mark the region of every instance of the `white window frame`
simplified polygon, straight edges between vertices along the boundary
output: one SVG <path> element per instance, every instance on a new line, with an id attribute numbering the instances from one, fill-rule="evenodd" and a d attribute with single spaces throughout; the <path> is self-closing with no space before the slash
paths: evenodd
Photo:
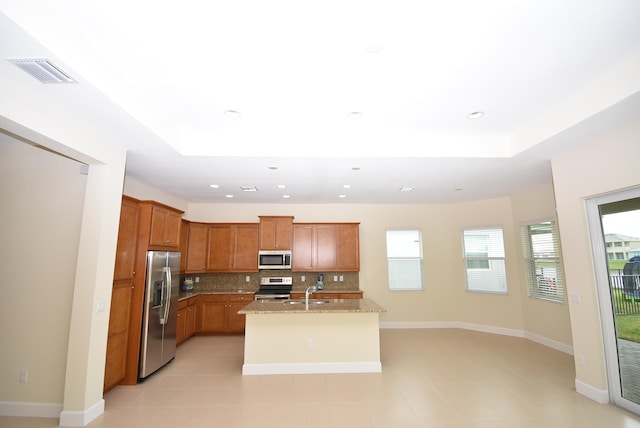
<path id="1" fill-rule="evenodd" d="M 528 296 L 535 299 L 561 303 L 565 303 L 565 285 L 563 269 L 560 248 L 559 235 L 556 221 L 552 219 L 543 220 L 531 222 L 521 225 L 521 236 L 523 247 L 524 263 L 528 292 Z M 533 243 L 531 231 L 531 226 L 541 226 L 548 223 L 551 229 L 552 246 L 546 254 L 536 257 L 533 251 Z M 546 264 L 555 274 L 543 280 L 547 282 L 554 280 L 552 285 L 541 287 L 541 278 L 546 278 L 538 273 L 541 264 Z"/>
<path id="2" fill-rule="evenodd" d="M 508 288 L 506 270 L 506 261 L 504 245 L 504 231 L 502 226 L 489 226 L 485 227 L 466 228 L 462 230 L 462 246 L 465 271 L 465 281 L 466 291 L 470 292 L 479 293 L 499 294 L 501 295 L 508 294 Z M 475 236 L 487 236 L 487 249 L 486 256 L 478 256 L 479 251 L 467 251 L 477 249 L 472 247 L 471 238 L 468 243 L 466 237 L 472 238 Z M 485 261 L 488 268 L 468 267 L 479 261 Z"/>
<path id="3" fill-rule="evenodd" d="M 424 290 L 423 260 L 422 241 L 422 234 L 420 228 L 413 228 L 409 229 L 386 229 L 386 243 L 388 274 L 388 289 L 391 291 L 420 291 Z M 393 243 L 390 234 L 394 234 L 394 232 L 417 232 L 417 242 L 409 243 L 404 243 L 402 248 L 396 244 L 401 242 L 400 236 L 396 237 L 395 244 L 391 245 Z M 403 275 L 402 268 L 403 261 L 407 263 L 405 267 L 414 268 L 406 270 Z M 412 247 L 413 243 L 417 244 L 417 247 Z"/>

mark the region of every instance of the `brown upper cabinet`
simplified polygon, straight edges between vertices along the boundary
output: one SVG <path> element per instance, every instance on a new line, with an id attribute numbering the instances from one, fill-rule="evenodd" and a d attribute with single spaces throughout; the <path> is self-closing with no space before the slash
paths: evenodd
<path id="1" fill-rule="evenodd" d="M 139 201 L 123 195 L 122 200 L 117 245 L 114 273 L 114 281 L 134 278 L 134 274 L 136 243 L 138 223 L 138 206 Z"/>
<path id="2" fill-rule="evenodd" d="M 208 224 L 192 222 L 189 225 L 187 245 L 187 248 L 183 257 L 186 260 L 185 273 L 200 273 L 206 271 L 208 240 Z"/>
<path id="3" fill-rule="evenodd" d="M 213 272 L 254 272 L 258 271 L 257 255 L 258 253 L 258 237 L 259 225 L 251 223 L 235 224 L 230 223 L 228 224 L 209 224 L 208 229 L 207 256 L 206 271 Z"/>
<path id="4" fill-rule="evenodd" d="M 182 217 L 182 212 L 171 208 L 160 205 L 156 203 L 151 206 L 151 215 L 149 247 L 163 247 L 169 249 L 179 249 L 180 241 L 180 233 Z"/>
<path id="5" fill-rule="evenodd" d="M 259 216 L 260 221 L 259 226 L 259 250 L 292 250 L 292 232 L 293 216 Z"/>
<path id="6" fill-rule="evenodd" d="M 185 273 L 186 269 L 187 261 L 187 250 L 189 234 L 189 230 L 190 222 L 187 220 L 182 219 L 181 223 L 180 238 L 180 244 L 179 249 L 181 254 L 180 261 L 180 272 L 181 274 Z"/>
<path id="7" fill-rule="evenodd" d="M 359 256 L 359 223 L 298 223 L 293 225 L 292 270 L 301 272 L 340 271 L 359 271 L 360 267 Z"/>

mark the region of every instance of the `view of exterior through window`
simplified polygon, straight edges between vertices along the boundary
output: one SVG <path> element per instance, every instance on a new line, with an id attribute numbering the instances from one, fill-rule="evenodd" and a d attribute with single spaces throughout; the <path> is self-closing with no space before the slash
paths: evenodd
<path id="1" fill-rule="evenodd" d="M 551 221 L 526 225 L 521 228 L 524 257 L 528 283 L 529 297 L 560 302 L 564 302 L 564 283 L 559 246 L 558 234 L 555 222 Z"/>
<path id="2" fill-rule="evenodd" d="M 423 283 L 422 260 L 422 251 L 421 234 L 420 230 L 388 230 L 386 234 L 389 283 L 389 290 L 422 290 L 424 287 Z"/>
<path id="3" fill-rule="evenodd" d="M 507 285 L 505 263 L 505 255 L 503 239 L 503 232 L 501 226 L 496 228 L 476 229 L 467 229 L 463 231 L 464 256 L 466 268 L 466 286 L 468 291 L 496 293 L 507 293 Z"/>

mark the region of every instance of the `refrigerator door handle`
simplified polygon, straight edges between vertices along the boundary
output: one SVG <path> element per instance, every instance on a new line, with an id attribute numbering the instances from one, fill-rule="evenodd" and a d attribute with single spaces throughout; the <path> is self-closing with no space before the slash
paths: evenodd
<path id="1" fill-rule="evenodd" d="M 164 313 L 160 320 L 160 324 L 166 324 L 168 320 L 169 314 L 171 295 L 172 284 L 171 279 L 171 271 L 170 267 L 163 267 L 163 271 L 165 275 L 166 280 L 164 281 L 165 287 L 163 291 L 164 297 Z"/>

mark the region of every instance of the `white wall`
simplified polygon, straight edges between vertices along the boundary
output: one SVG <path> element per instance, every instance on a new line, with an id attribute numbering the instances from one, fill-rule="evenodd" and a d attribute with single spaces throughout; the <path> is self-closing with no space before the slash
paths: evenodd
<path id="1" fill-rule="evenodd" d="M 80 174 L 80 163 L 16 140 L 0 133 L 0 178 L 3 208 L 0 212 L 2 231 L 1 259 L 2 263 L 2 297 L 0 301 L 0 347 L 2 354 L 0 369 L 0 401 L 54 403 L 61 407 L 63 401 L 65 372 L 75 275 L 86 182 L 86 176 Z M 28 383 L 19 383 L 19 372 L 22 368 L 29 371 Z"/>
<path id="2" fill-rule="evenodd" d="M 558 215 L 568 293 L 580 293 L 581 303 L 569 303 L 574 352 L 577 357 L 584 357 L 585 366 L 576 365 L 576 385 L 591 389 L 592 395 L 599 395 L 607 399 L 607 381 L 599 306 L 594 273 L 594 267 L 585 207 L 585 199 L 592 197 L 640 185 L 640 169 L 639 165 L 640 153 L 640 123 L 636 123 L 625 126 L 554 158 L 552 164 Z"/>
<path id="3" fill-rule="evenodd" d="M 381 315 L 381 322 L 394 326 L 421 327 L 455 325 L 465 325 L 471 328 L 482 327 L 509 334 L 521 334 L 530 327 L 539 336 L 549 334 L 551 340 L 570 348 L 571 340 L 567 316 L 558 315 L 555 319 L 555 329 L 537 328 L 537 322 L 544 324 L 549 311 L 545 305 L 533 305 L 528 310 L 526 326 L 523 306 L 526 295 L 521 247 L 518 229 L 512 208 L 512 199 L 507 197 L 458 204 L 390 205 L 327 204 L 303 205 L 217 204 L 189 204 L 184 217 L 192 221 L 215 222 L 236 221 L 257 222 L 259 215 L 293 215 L 296 222 L 351 221 L 360 222 L 360 244 L 361 260 L 360 287 L 366 295 L 379 303 L 388 310 Z M 465 292 L 461 234 L 464 227 L 503 226 L 507 256 L 507 272 L 509 291 L 507 295 L 499 295 Z M 385 231 L 389 228 L 411 228 L 420 228 L 423 236 L 425 291 L 405 292 L 388 291 Z M 536 210 L 534 219 L 554 216 L 553 190 L 548 186 L 532 192 L 542 202 Z M 526 193 L 518 198 L 520 209 L 525 211 L 526 205 L 521 201 L 529 199 L 532 194 Z"/>

